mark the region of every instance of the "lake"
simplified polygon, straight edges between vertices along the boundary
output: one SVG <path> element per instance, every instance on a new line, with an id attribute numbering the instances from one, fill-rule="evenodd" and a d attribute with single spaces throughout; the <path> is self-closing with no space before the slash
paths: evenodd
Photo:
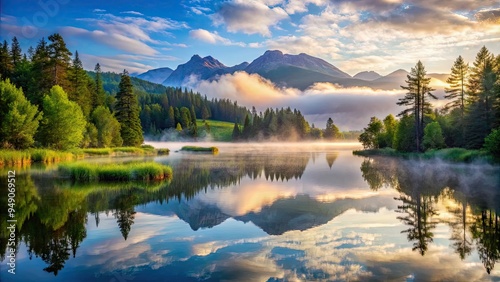
<path id="1" fill-rule="evenodd" d="M 172 182 L 78 184 L 57 177 L 57 165 L 16 169 L 16 207 L 17 233 L 16 275 L 8 274 L 7 227 L 7 168 L 0 169 L 0 202 L 2 219 L 0 223 L 1 281 L 292 281 L 500 281 L 500 265 L 494 266 L 500 259 L 500 168 L 484 164 L 449 164 L 438 161 L 410 161 L 379 157 L 366 158 L 352 155 L 352 150 L 360 148 L 359 144 L 308 144 L 216 144 L 220 150 L 218 155 L 181 152 L 176 151 L 184 144 L 150 143 L 156 147 L 169 147 L 171 155 L 155 157 L 154 161 L 171 165 L 174 171 Z M 89 158 L 83 162 L 119 162 L 142 161 L 152 158 Z"/>

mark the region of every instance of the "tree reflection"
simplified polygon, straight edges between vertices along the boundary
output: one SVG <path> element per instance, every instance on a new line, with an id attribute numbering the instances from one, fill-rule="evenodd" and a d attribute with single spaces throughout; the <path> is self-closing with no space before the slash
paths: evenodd
<path id="1" fill-rule="evenodd" d="M 129 194 L 121 195 L 117 198 L 115 203 L 116 209 L 114 213 L 114 216 L 117 220 L 118 225 L 121 233 L 124 239 L 127 240 L 131 227 L 134 223 L 135 216 L 136 212 L 135 213 L 134 207 L 137 203 L 137 197 L 129 192 Z"/>
<path id="2" fill-rule="evenodd" d="M 326 158 L 329 168 L 331 169 L 338 156 L 338 153 L 328 153 L 326 154 Z"/>
<path id="3" fill-rule="evenodd" d="M 468 256 L 469 256 L 472 250 L 472 245 L 473 243 L 469 233 L 470 233 L 468 229 L 471 223 L 471 216 L 468 212 L 468 199 L 466 195 L 462 192 L 445 189 L 444 194 L 450 199 L 454 200 L 457 205 L 449 205 L 446 207 L 448 211 L 453 217 L 449 222 L 449 224 L 452 230 L 450 239 L 453 243 L 452 242 L 452 246 L 456 253 L 460 256 L 461 260 L 463 260 Z"/>
<path id="4" fill-rule="evenodd" d="M 402 195 L 398 198 L 394 198 L 403 202 L 403 205 L 398 206 L 397 212 L 403 213 L 407 215 L 396 217 L 411 228 L 402 231 L 402 233 L 407 233 L 407 237 L 409 241 L 414 241 L 412 251 L 417 250 L 423 257 L 428 249 L 428 244 L 432 242 L 434 234 L 430 231 L 436 227 L 437 222 L 432 219 L 432 217 L 438 214 L 433 207 L 431 199 L 429 196 L 423 196 L 418 193 L 412 196 Z"/>
<path id="5" fill-rule="evenodd" d="M 373 191 L 387 186 L 396 189 L 401 195 L 395 198 L 403 203 L 398 206 L 397 212 L 403 215 L 396 217 L 410 227 L 402 232 L 407 234 L 408 241 L 413 241 L 413 249 L 424 255 L 433 239 L 433 230 L 439 222 L 435 220 L 437 212 L 435 203 L 441 194 L 441 200 L 453 200 L 446 203 L 446 208 L 452 217 L 442 221 L 451 227 L 451 235 L 450 239 L 452 247 L 462 260 L 470 255 L 475 246 L 486 270 L 489 274 L 500 257 L 500 227 L 498 223 L 499 217 L 495 212 L 499 206 L 498 198 L 500 183 L 498 168 L 490 167 L 483 167 L 479 169 L 474 166 L 449 165 L 427 161 L 415 161 L 391 159 L 376 157 L 364 160 L 360 168 L 363 177 Z"/>
<path id="6" fill-rule="evenodd" d="M 500 258 L 500 234 L 499 217 L 493 210 L 482 210 L 480 214 L 475 217 L 475 220 L 471 227 L 472 236 L 476 243 L 478 254 L 488 274 L 492 271 L 496 263 Z"/>

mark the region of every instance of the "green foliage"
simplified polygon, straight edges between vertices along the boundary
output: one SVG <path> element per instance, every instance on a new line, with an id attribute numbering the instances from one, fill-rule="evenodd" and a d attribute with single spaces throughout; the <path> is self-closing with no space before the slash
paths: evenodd
<path id="1" fill-rule="evenodd" d="M 185 107 L 181 107 L 180 110 L 180 123 L 182 127 L 183 128 L 187 128 L 190 126 L 191 120 L 191 114 L 189 109 Z"/>
<path id="2" fill-rule="evenodd" d="M 88 87 L 92 82 L 90 78 L 84 70 L 83 65 L 80 59 L 77 50 L 71 67 L 70 66 L 67 73 L 68 79 L 68 88 L 67 86 L 68 99 L 77 103 L 80 107 L 85 117 L 89 117 L 90 114 L 94 105 L 94 98 L 91 94 L 92 87 Z"/>
<path id="3" fill-rule="evenodd" d="M 235 140 L 239 140 L 241 135 L 240 128 L 239 130 L 239 125 L 236 123 L 234 123 L 234 125 L 232 135 L 232 139 Z"/>
<path id="4" fill-rule="evenodd" d="M 404 152 L 409 152 L 416 151 L 415 136 L 415 128 L 416 126 L 414 121 L 415 119 L 413 115 L 406 115 L 401 118 L 396 131 L 393 146 L 397 151 Z"/>
<path id="5" fill-rule="evenodd" d="M 81 147 L 85 148 L 92 147 L 98 147 L 98 139 L 97 141 L 98 135 L 98 131 L 95 125 L 91 122 L 87 122 L 86 129 L 85 127 L 84 135 L 83 139 L 81 143 Z"/>
<path id="6" fill-rule="evenodd" d="M 327 139 L 335 139 L 340 137 L 340 132 L 337 126 L 336 126 L 331 118 L 328 118 L 323 136 Z"/>
<path id="7" fill-rule="evenodd" d="M 434 149 L 440 149 L 445 147 L 445 143 L 444 139 L 440 125 L 438 122 L 432 122 L 427 125 L 424 129 L 424 133 L 423 144 L 425 150 Z"/>
<path id="8" fill-rule="evenodd" d="M 500 129 L 494 129 L 485 139 L 484 149 L 485 149 L 496 158 L 500 158 Z"/>
<path id="9" fill-rule="evenodd" d="M 95 125 L 97 132 L 97 146 L 106 148 L 107 147 L 120 147 L 123 143 L 120 132 L 120 124 L 114 116 L 107 107 L 103 106 L 98 106 L 93 112 L 91 116 L 91 122 Z"/>
<path id="10" fill-rule="evenodd" d="M 68 100 L 67 95 L 60 86 L 54 86 L 50 91 L 49 95 L 44 98 L 43 103 L 43 108 L 44 116 L 37 136 L 44 146 L 56 149 L 68 149 L 77 147 L 81 143 L 86 126 L 86 122 L 80 107 L 74 102 Z"/>
<path id="11" fill-rule="evenodd" d="M 371 117 L 370 121 L 368 125 L 363 131 L 359 137 L 358 139 L 362 144 L 365 149 L 372 149 L 379 148 L 379 137 L 383 130 L 383 124 L 379 119 L 375 117 Z"/>
<path id="12" fill-rule="evenodd" d="M 7 80 L 5 81 L 0 81 L 0 147 L 20 149 L 27 148 L 33 145 L 34 141 L 34 136 L 39 126 L 39 122 L 42 117 L 42 114 L 38 112 L 37 107 L 31 104 L 24 96 L 22 90 L 17 88 Z"/>
<path id="13" fill-rule="evenodd" d="M 123 141 L 123 145 L 128 146 L 139 146 L 144 142 L 141 124 L 139 116 L 140 109 L 136 95 L 134 95 L 132 86 L 128 72 L 124 71 L 119 85 L 119 91 L 116 96 L 117 100 L 115 107 L 116 114 L 116 118 L 121 125 L 120 130 L 121 136 Z"/>
<path id="14" fill-rule="evenodd" d="M 323 132 L 322 130 L 318 128 L 312 127 L 310 131 L 310 135 L 313 140 L 318 140 L 323 138 Z"/>
<path id="15" fill-rule="evenodd" d="M 152 162 L 147 163 L 108 164 L 75 163 L 67 164 L 61 164 L 58 169 L 60 174 L 75 181 L 81 182 L 104 181 L 151 181 L 155 180 L 172 179 L 172 167 Z"/>
<path id="16" fill-rule="evenodd" d="M 392 114 L 390 114 L 383 120 L 384 130 L 384 131 L 379 139 L 379 147 L 383 148 L 384 147 L 388 147 L 393 148 L 393 143 L 395 136 L 397 130 L 398 122 Z"/>

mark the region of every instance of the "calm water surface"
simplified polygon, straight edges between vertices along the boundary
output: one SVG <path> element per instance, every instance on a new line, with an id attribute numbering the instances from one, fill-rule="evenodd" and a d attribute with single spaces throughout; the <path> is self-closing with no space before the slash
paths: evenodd
<path id="1" fill-rule="evenodd" d="M 124 183 L 76 184 L 57 177 L 57 166 L 17 169 L 16 209 L 18 250 L 16 259 L 16 275 L 7 274 L 6 243 L 7 169 L 1 169 L 0 188 L 0 231 L 0 281 L 341 281 L 500 281 L 500 265 L 494 265 L 500 260 L 500 168 L 486 165 L 449 164 L 433 161 L 422 162 L 352 156 L 352 151 L 359 145 L 337 144 L 280 144 L 252 145 L 218 144 L 221 153 L 216 155 L 175 152 L 180 144 L 154 143 L 156 147 L 173 148 L 169 156 L 153 158 L 158 162 L 171 165 L 175 171 L 172 182 L 154 183 Z M 148 160 L 143 158 L 86 159 L 85 162 L 123 162 Z"/>

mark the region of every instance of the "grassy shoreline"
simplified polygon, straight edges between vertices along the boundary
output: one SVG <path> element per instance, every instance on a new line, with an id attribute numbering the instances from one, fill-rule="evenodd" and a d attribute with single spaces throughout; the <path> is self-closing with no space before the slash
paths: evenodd
<path id="1" fill-rule="evenodd" d="M 485 151 L 479 150 L 469 150 L 461 148 L 449 148 L 437 150 L 430 150 L 423 153 L 413 153 L 399 152 L 390 148 L 384 148 L 382 149 L 375 149 L 357 150 L 353 151 L 353 155 L 368 157 L 373 156 L 380 156 L 393 157 L 416 160 L 423 160 L 440 159 L 444 161 L 456 163 L 469 163 L 476 162 L 499 163 L 492 156 Z"/>
<path id="2" fill-rule="evenodd" d="M 95 148 L 75 149 L 68 151 L 59 151 L 48 149 L 7 150 L 0 150 L 0 167 L 7 166 L 27 166 L 33 163 L 43 163 L 47 164 L 68 161 L 72 161 L 88 157 L 101 156 L 107 156 L 111 157 L 120 156 L 126 156 L 130 155 L 135 156 L 145 156 L 166 155 L 170 154 L 168 149 L 156 149 L 149 145 L 144 145 L 140 147 L 127 147 L 105 148 Z"/>

